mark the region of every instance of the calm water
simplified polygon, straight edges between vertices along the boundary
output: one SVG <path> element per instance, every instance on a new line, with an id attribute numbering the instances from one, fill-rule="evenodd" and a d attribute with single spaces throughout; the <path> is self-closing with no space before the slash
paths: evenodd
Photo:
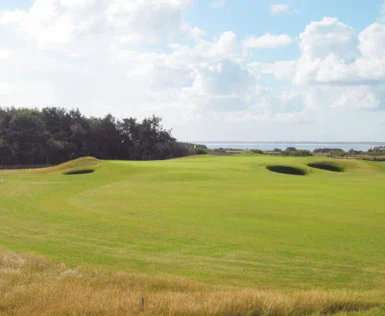
<path id="1" fill-rule="evenodd" d="M 374 147 L 381 146 L 385 146 L 385 142 L 383 143 L 371 142 L 373 143 L 342 143 L 331 143 L 323 142 L 325 143 L 311 142 L 198 142 L 198 143 L 207 145 L 206 146 L 211 149 L 220 148 L 245 149 L 251 149 L 272 150 L 278 148 L 283 150 L 289 147 L 294 147 L 297 149 L 309 150 L 311 151 L 317 148 L 340 148 L 346 151 L 350 149 L 365 151 Z"/>

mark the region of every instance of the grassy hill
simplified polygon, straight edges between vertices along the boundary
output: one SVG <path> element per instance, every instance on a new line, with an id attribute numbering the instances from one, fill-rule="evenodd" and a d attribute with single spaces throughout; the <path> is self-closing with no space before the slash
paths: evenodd
<path id="1" fill-rule="evenodd" d="M 99 161 L 93 158 L 84 158 L 51 168 L 37 170 L 0 172 L 0 246 L 19 252 L 31 251 L 55 262 L 65 264 L 71 267 L 81 266 L 86 269 L 122 270 L 147 276 L 182 277 L 187 280 L 220 288 L 272 290 L 286 291 L 297 290 L 321 290 L 383 291 L 385 287 L 385 206 L 385 164 L 351 160 L 330 160 L 320 157 L 299 158 L 250 155 L 208 156 L 153 162 Z M 299 168 L 303 175 L 276 174 L 271 166 Z M 317 169 L 328 161 L 337 166 L 340 172 Z"/>

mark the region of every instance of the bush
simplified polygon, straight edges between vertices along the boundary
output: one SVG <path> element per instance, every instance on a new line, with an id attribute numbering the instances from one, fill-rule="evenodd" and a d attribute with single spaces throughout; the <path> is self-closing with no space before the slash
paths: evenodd
<path id="1" fill-rule="evenodd" d="M 328 153 L 327 156 L 335 157 L 335 156 L 339 157 L 343 157 L 347 155 L 348 154 L 344 151 L 332 151 Z"/>
<path id="2" fill-rule="evenodd" d="M 262 150 L 258 149 L 252 149 L 251 152 L 255 154 L 264 154 L 264 152 Z"/>
<path id="3" fill-rule="evenodd" d="M 344 150 L 343 149 L 337 148 L 317 148 L 313 150 L 313 153 L 317 154 L 319 153 L 323 153 L 338 152 L 342 152 L 343 154 Z"/>
<path id="4" fill-rule="evenodd" d="M 291 156 L 304 157 L 309 156 L 313 156 L 312 152 L 308 150 L 298 150 L 291 152 L 290 155 Z"/>
<path id="5" fill-rule="evenodd" d="M 351 155 L 358 155 L 363 154 L 363 151 L 353 150 L 355 149 L 351 149 L 347 152 Z"/>
<path id="6" fill-rule="evenodd" d="M 368 151 L 367 155 L 368 153 L 368 155 L 381 156 L 385 155 L 385 150 L 378 150 L 374 151 Z"/>
<path id="7" fill-rule="evenodd" d="M 377 151 L 385 151 L 385 146 L 379 146 L 377 147 L 372 148 L 374 149 L 369 149 L 368 152 L 372 152 L 372 151 L 376 152 Z"/>
<path id="8" fill-rule="evenodd" d="M 287 147 L 285 151 L 286 152 L 288 153 L 297 151 L 298 150 L 294 147 Z"/>
<path id="9" fill-rule="evenodd" d="M 195 150 L 196 155 L 204 155 L 208 153 L 206 149 L 199 147 L 201 148 L 196 148 L 196 152 Z"/>

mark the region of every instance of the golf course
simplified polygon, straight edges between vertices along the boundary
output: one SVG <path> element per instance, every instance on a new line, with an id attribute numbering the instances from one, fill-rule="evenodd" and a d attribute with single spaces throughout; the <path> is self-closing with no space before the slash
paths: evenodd
<path id="1" fill-rule="evenodd" d="M 29 259 L 52 267 L 46 269 L 35 263 L 37 273 L 48 282 L 52 271 L 81 271 L 92 280 L 97 272 L 116 280 L 108 286 L 114 287 L 120 274 L 122 280 L 137 280 L 138 287 L 131 287 L 138 312 L 152 314 L 140 305 L 140 298 L 164 285 L 168 291 L 186 294 L 185 302 L 194 295 L 194 291 L 226 297 L 226 293 L 234 293 L 232 300 L 239 298 L 243 309 L 186 310 L 164 309 L 163 314 L 210 314 L 291 315 L 336 313 L 340 315 L 384 315 L 385 308 L 385 163 L 321 157 L 278 157 L 250 154 L 215 156 L 207 155 L 161 161 L 103 161 L 90 157 L 82 158 L 49 168 L 32 170 L 0 171 L 0 245 L 3 249 L 0 261 L 0 282 L 0 293 L 9 293 L 8 300 L 0 302 L 0 312 L 21 313 L 25 302 L 20 302 L 20 293 L 11 293 L 7 284 L 27 284 L 45 282 L 6 274 L 7 258 L 22 258 L 17 262 Z M 252 298 L 247 305 L 242 300 L 242 291 L 300 296 L 299 303 L 286 310 L 273 310 L 280 300 L 272 302 L 270 310 L 253 310 Z M 308 301 L 317 301 L 317 295 L 324 303 L 311 307 L 301 306 Z M 104 312 L 101 305 L 100 310 L 78 310 L 79 314 Z M 195 297 L 190 306 L 199 305 L 200 298 Z M 116 309 L 113 314 L 123 314 L 128 311 Z M 74 310 L 60 309 L 58 313 L 70 313 Z M 94 286 L 85 280 L 87 289 Z M 29 294 L 38 295 L 35 287 Z M 41 314 L 53 311 L 41 309 Z M 94 302 L 91 308 L 99 308 Z"/>

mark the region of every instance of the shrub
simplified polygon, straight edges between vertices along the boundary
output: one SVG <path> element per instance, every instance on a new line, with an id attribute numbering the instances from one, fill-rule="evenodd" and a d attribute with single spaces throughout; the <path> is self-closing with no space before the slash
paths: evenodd
<path id="1" fill-rule="evenodd" d="M 355 149 L 350 149 L 348 152 L 348 154 L 353 155 L 358 155 L 363 154 L 363 151 L 353 150 Z"/>
<path id="2" fill-rule="evenodd" d="M 298 150 L 294 147 L 287 147 L 285 151 L 286 152 L 290 153 L 291 152 L 297 151 Z"/>
<path id="3" fill-rule="evenodd" d="M 312 152 L 308 150 L 298 150 L 291 152 L 290 155 L 291 156 L 304 157 L 309 156 L 313 156 Z"/>
<path id="4" fill-rule="evenodd" d="M 252 149 L 251 152 L 255 154 L 264 154 L 264 152 L 262 150 L 258 149 Z"/>
<path id="5" fill-rule="evenodd" d="M 201 148 L 196 148 L 196 152 L 195 150 L 196 155 L 204 155 L 208 153 L 206 149 L 199 147 Z"/>
<path id="6" fill-rule="evenodd" d="M 368 150 L 368 155 L 381 156 L 385 155 L 385 150 L 379 150 L 375 151 L 373 151 L 369 152 Z"/>
<path id="7" fill-rule="evenodd" d="M 368 152 L 372 152 L 375 151 L 373 152 L 381 151 L 385 151 L 385 146 L 379 146 L 377 147 L 372 148 L 374 149 L 369 149 Z"/>
<path id="8" fill-rule="evenodd" d="M 339 152 L 344 152 L 344 150 L 339 148 L 317 148 L 313 150 L 313 153 L 317 154 L 322 153 Z"/>
<path id="9" fill-rule="evenodd" d="M 339 157 L 343 157 L 347 155 L 348 154 L 344 151 L 332 151 L 328 153 L 327 156 L 335 157 L 335 156 Z"/>

